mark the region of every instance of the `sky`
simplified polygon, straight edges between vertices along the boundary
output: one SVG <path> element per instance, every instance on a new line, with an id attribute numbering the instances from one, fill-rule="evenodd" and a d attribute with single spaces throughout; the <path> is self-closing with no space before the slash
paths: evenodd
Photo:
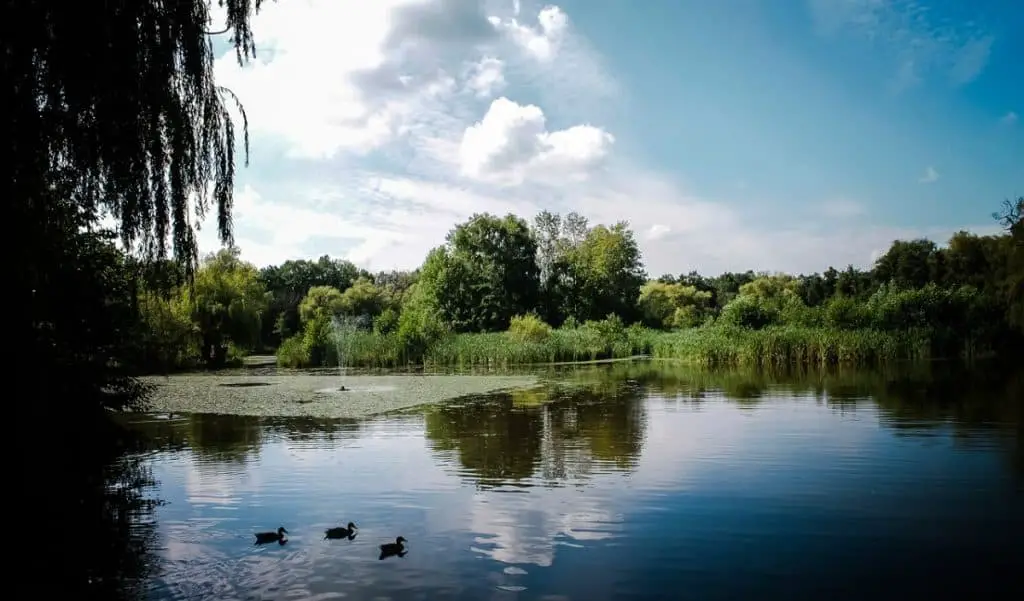
<path id="1" fill-rule="evenodd" d="M 258 58 L 242 68 L 221 35 L 214 76 L 239 96 L 248 114 L 252 148 L 249 167 L 237 171 L 234 221 L 236 242 L 244 258 L 260 266 L 327 254 L 372 270 L 416 268 L 453 226 L 478 212 L 513 213 L 529 220 L 540 210 L 577 211 L 596 223 L 629 222 L 636 233 L 649 274 L 759 270 L 813 273 L 831 266 L 867 266 L 895 239 L 927 237 L 942 243 L 957 229 L 984 234 L 999 231 L 991 215 L 1004 199 L 1024 194 L 1024 12 L 1019 0 L 646 0 L 562 0 L 557 5 L 506 0 L 280 0 L 265 4 L 253 22 Z M 202 253 L 219 248 L 212 220 L 199 232 Z"/>

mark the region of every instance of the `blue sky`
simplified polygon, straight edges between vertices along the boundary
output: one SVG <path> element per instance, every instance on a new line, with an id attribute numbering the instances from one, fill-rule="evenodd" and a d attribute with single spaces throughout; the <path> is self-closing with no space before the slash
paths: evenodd
<path id="1" fill-rule="evenodd" d="M 990 215 L 1003 198 L 1024 194 L 1024 71 L 1023 6 L 1011 1 L 764 0 L 680 1 L 570 0 L 550 5 L 504 0 L 386 0 L 372 5 L 346 1 L 290 0 L 267 6 L 253 24 L 261 55 L 256 64 L 239 69 L 230 55 L 218 62 L 217 76 L 245 102 L 252 125 L 254 156 L 237 183 L 236 238 L 244 256 L 259 265 L 330 253 L 374 269 L 415 267 L 452 226 L 477 211 L 512 212 L 528 218 L 541 209 L 581 212 L 595 222 L 629 220 L 637 233 L 649 272 L 760 270 L 814 271 L 850 263 L 866 265 L 895 238 L 926 236 L 942 241 L 955 230 L 995 231 Z M 204 248 L 214 248 L 212 231 L 203 231 Z"/>

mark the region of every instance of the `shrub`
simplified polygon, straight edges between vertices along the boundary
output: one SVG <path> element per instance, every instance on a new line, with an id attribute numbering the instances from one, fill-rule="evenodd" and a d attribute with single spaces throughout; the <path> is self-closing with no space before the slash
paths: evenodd
<path id="1" fill-rule="evenodd" d="M 534 314 L 512 316 L 508 330 L 508 335 L 514 340 L 518 342 L 523 342 L 542 343 L 550 337 L 552 330 L 551 326 L 546 323 Z"/>

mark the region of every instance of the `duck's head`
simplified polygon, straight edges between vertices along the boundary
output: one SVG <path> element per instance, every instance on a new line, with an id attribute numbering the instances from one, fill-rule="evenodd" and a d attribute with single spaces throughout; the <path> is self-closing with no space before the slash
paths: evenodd
<path id="1" fill-rule="evenodd" d="M 282 526 L 277 529 L 278 536 L 289 533 L 288 532 L 283 526 Z"/>
<path id="2" fill-rule="evenodd" d="M 347 525 L 347 529 L 351 530 L 356 529 L 357 529 L 357 527 L 353 522 L 349 522 Z"/>
<path id="3" fill-rule="evenodd" d="M 401 536 L 398 536 L 396 539 L 396 543 L 400 545 L 408 541 Z"/>

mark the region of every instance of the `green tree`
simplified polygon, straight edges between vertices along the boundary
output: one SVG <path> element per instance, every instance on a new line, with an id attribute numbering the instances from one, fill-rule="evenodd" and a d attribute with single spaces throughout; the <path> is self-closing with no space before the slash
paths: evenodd
<path id="1" fill-rule="evenodd" d="M 191 321 L 191 312 L 179 288 L 169 296 L 145 289 L 139 292 L 136 299 L 143 326 L 139 335 L 139 344 L 141 348 L 141 362 L 147 368 L 164 370 L 193 366 L 200 358 L 199 340 L 197 329 Z"/>
<path id="2" fill-rule="evenodd" d="M 384 291 L 368 278 L 362 277 L 354 282 L 352 286 L 341 295 L 340 310 L 347 315 L 375 317 L 381 313 L 387 304 L 388 299 Z"/>
<path id="3" fill-rule="evenodd" d="M 339 290 L 331 286 L 324 285 L 311 287 L 299 306 L 300 323 L 305 324 L 318 319 L 325 318 L 329 321 L 333 317 L 343 312 L 343 295 Z"/>
<path id="4" fill-rule="evenodd" d="M 611 313 L 630 321 L 640 318 L 636 303 L 640 289 L 646 278 L 635 236 L 625 221 L 611 227 L 600 225 L 586 229 L 586 221 L 581 217 L 570 214 L 573 218 L 562 223 L 554 248 L 556 253 L 551 261 L 550 272 L 544 286 L 545 305 L 551 322 L 559 324 L 569 318 L 579 322 L 602 319 Z M 553 230 L 544 235 L 553 236 Z"/>
<path id="5" fill-rule="evenodd" d="M 443 319 L 457 331 L 501 331 L 507 329 L 512 317 L 535 309 L 539 293 L 538 267 L 536 262 L 537 246 L 529 227 L 522 219 L 509 215 L 501 218 L 488 214 L 477 214 L 451 231 L 447 237 L 447 244 L 431 253 L 421 272 L 420 282 L 425 284 L 423 291 L 432 295 Z"/>
<path id="6" fill-rule="evenodd" d="M 712 300 L 712 292 L 700 291 L 695 287 L 676 283 L 670 284 L 659 281 L 649 281 L 641 288 L 638 303 L 645 322 L 650 326 L 667 329 L 693 327 L 700 324 L 707 314 Z"/>
<path id="7" fill-rule="evenodd" d="M 741 286 L 756 279 L 757 276 L 752 270 L 742 273 L 726 272 L 711 280 L 715 292 L 714 299 L 715 306 L 720 309 L 725 306 L 739 294 L 739 290 Z"/>
<path id="8" fill-rule="evenodd" d="M 278 344 L 284 339 L 298 331 L 301 327 L 300 304 L 312 288 L 325 285 L 344 293 L 360 276 L 360 271 L 352 262 L 345 260 L 332 259 L 326 254 L 315 261 L 303 260 L 289 260 L 278 266 L 268 266 L 261 270 L 260 278 L 270 294 L 270 299 L 262 336 L 263 340 L 272 344 Z"/>
<path id="9" fill-rule="evenodd" d="M 225 364 L 230 344 L 241 350 L 250 350 L 257 344 L 260 332 L 261 318 L 266 306 L 266 292 L 253 265 L 240 260 L 237 248 L 228 248 L 209 256 L 196 274 L 194 286 L 184 288 L 185 301 L 190 309 L 192 323 L 196 325 L 201 341 L 201 360 L 208 365 L 215 367 Z"/>
<path id="10" fill-rule="evenodd" d="M 937 259 L 938 255 L 935 243 L 926 239 L 916 239 L 908 241 L 894 241 L 887 252 L 876 260 L 873 272 L 875 281 L 879 284 L 893 282 L 900 287 L 909 288 L 919 288 L 937 280 L 938 270 Z"/>
<path id="11" fill-rule="evenodd" d="M 567 317 L 565 309 L 571 294 L 572 285 L 569 254 L 580 245 L 585 238 L 589 229 L 587 219 L 578 213 L 571 212 L 564 216 L 542 210 L 534 219 L 532 230 L 538 246 L 537 259 L 539 274 L 540 313 L 548 323 L 561 324 Z"/>

